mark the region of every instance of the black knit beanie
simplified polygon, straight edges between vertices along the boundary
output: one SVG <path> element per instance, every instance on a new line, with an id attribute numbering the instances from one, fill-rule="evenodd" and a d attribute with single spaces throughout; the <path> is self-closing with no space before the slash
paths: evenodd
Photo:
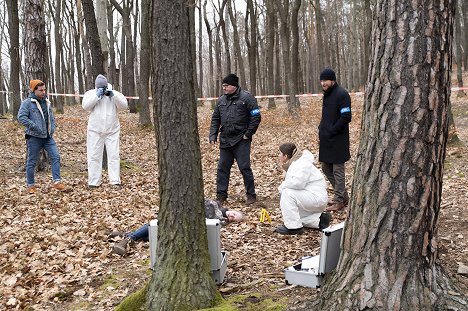
<path id="1" fill-rule="evenodd" d="M 320 81 L 325 80 L 327 80 L 336 81 L 336 77 L 335 73 L 332 69 L 328 68 L 325 68 L 320 74 Z"/>
<path id="2" fill-rule="evenodd" d="M 227 84 L 232 86 L 239 87 L 239 79 L 236 75 L 231 73 L 232 74 L 227 75 L 222 81 L 223 84 Z"/>

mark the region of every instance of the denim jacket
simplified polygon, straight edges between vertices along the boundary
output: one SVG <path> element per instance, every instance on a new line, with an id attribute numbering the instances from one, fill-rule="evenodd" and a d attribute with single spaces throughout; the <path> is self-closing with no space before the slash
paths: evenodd
<path id="1" fill-rule="evenodd" d="M 18 114 L 18 121 L 26 127 L 25 132 L 28 135 L 40 138 L 47 138 L 47 133 L 46 124 L 41 106 L 38 100 L 30 96 L 22 102 Z M 46 99 L 49 118 L 49 127 L 48 131 L 51 138 L 55 130 L 56 126 L 55 118 L 51 106 L 50 101 Z"/>

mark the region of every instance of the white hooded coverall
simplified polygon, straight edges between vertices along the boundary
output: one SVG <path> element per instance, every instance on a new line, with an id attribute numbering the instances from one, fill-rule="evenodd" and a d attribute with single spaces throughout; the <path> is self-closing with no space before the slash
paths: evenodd
<path id="1" fill-rule="evenodd" d="M 314 166 L 314 157 L 310 151 L 304 150 L 300 158 L 292 162 L 287 170 L 285 178 L 278 189 L 280 193 L 280 205 L 285 227 L 289 229 L 295 229 L 303 227 L 315 228 L 319 229 L 320 216 L 327 206 L 328 198 L 325 179 L 319 169 Z"/>
<path id="2" fill-rule="evenodd" d="M 90 112 L 87 129 L 87 151 L 88 173 L 88 185 L 93 186 L 99 186 L 101 183 L 103 151 L 105 145 L 107 154 L 108 166 L 109 183 L 117 185 L 121 183 L 120 178 L 120 157 L 119 153 L 120 133 L 120 125 L 118 117 L 118 111 L 127 109 L 128 104 L 126 99 L 121 93 L 113 90 L 113 97 L 103 95 L 100 99 L 96 94 L 96 88 L 86 92 L 82 102 L 82 106 L 86 111 Z M 112 90 L 112 85 L 108 83 L 107 90 Z"/>

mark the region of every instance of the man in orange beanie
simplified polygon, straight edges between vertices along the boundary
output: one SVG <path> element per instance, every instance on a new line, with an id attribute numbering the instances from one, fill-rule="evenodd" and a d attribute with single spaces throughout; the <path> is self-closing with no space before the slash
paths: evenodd
<path id="1" fill-rule="evenodd" d="M 47 100 L 45 83 L 40 80 L 30 80 L 30 93 L 27 99 L 22 102 L 18 114 L 18 121 L 25 126 L 25 135 L 27 142 L 27 157 L 26 168 L 27 190 L 29 194 L 33 194 L 37 191 L 34 178 L 36 164 L 41 150 L 45 149 L 49 156 L 51 163 L 53 182 L 53 187 L 61 192 L 67 189 L 61 181 L 60 172 L 60 157 L 58 149 L 53 136 L 56 126 L 54 114 L 49 100 Z"/>

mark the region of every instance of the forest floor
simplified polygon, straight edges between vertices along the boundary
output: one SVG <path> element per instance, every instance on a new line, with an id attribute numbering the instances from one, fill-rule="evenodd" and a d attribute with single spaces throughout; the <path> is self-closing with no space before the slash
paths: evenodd
<path id="1" fill-rule="evenodd" d="M 150 278 L 148 243 L 138 243 L 132 247 L 128 255 L 123 257 L 111 253 L 112 241 L 108 241 L 106 233 L 113 230 L 130 231 L 155 218 L 159 203 L 157 159 L 154 134 L 151 129 L 141 129 L 138 125 L 138 115 L 125 112 L 120 115 L 122 130 L 121 136 L 122 190 L 110 188 L 106 182 L 99 188 L 92 190 L 87 189 L 86 140 L 87 114 L 78 106 L 66 107 L 65 114 L 57 116 L 58 128 L 55 137 L 62 156 L 62 176 L 71 191 L 60 193 L 51 188 L 50 172 L 39 172 L 35 178 L 40 191 L 34 195 L 25 194 L 24 173 L 25 147 L 24 134 L 21 126 L 8 120 L 0 120 L 0 205 L 0 310 L 13 309 L 38 310 L 111 310 L 126 296 L 143 286 Z M 276 110 L 266 110 L 266 103 L 262 103 L 262 122 L 252 144 L 252 163 L 259 200 L 253 207 L 245 206 L 242 180 L 237 167 L 233 167 L 227 208 L 241 210 L 247 217 L 247 222 L 222 227 L 222 248 L 229 252 L 227 275 L 219 289 L 225 297 L 240 294 L 251 296 L 247 304 L 238 304 L 239 309 L 263 310 L 262 304 L 269 299 L 275 303 L 281 303 L 292 310 L 318 295 L 320 290 L 285 284 L 283 269 L 296 263 L 301 256 L 315 255 L 319 253 L 320 232 L 308 229 L 302 236 L 282 236 L 274 232 L 274 228 L 282 223 L 277 190 L 283 176 L 278 164 L 278 145 L 290 141 L 317 154 L 318 150 L 317 126 L 322 112 L 320 99 L 302 100 L 301 117 L 297 119 L 288 118 L 285 104 L 279 104 Z M 468 137 L 468 98 L 459 98 L 454 94 L 452 98 L 454 116 L 462 143 L 448 146 L 447 151 L 438 237 L 439 243 L 439 261 L 461 290 L 468 293 L 468 278 L 457 273 L 459 262 L 468 266 L 467 226 L 468 198 L 467 149 Z M 204 107 L 199 107 L 199 129 L 206 197 L 214 198 L 218 149 L 207 142 L 211 112 L 207 102 Z M 351 124 L 352 159 L 347 165 L 347 183 L 350 190 L 359 136 L 363 97 L 353 97 L 353 120 Z M 259 223 L 259 212 L 263 206 L 270 212 L 272 224 Z M 346 211 L 333 214 L 333 224 L 345 221 Z"/>

